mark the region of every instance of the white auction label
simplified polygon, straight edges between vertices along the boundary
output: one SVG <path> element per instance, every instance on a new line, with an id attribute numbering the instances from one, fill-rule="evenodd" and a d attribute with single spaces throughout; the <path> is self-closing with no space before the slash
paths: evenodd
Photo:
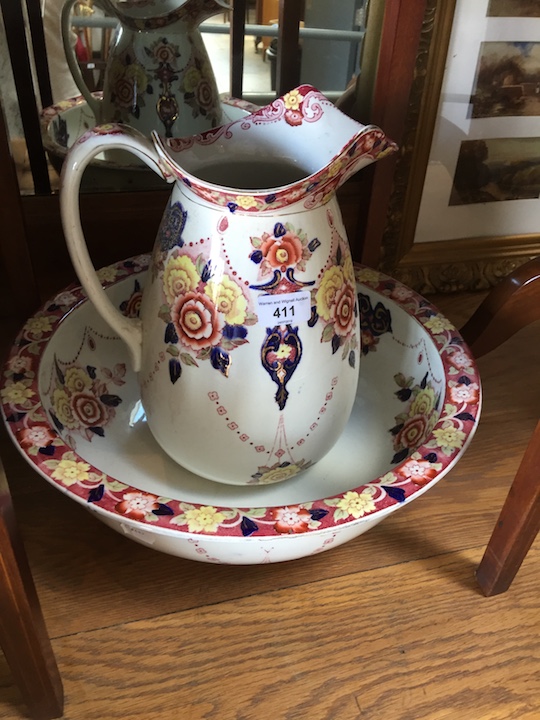
<path id="1" fill-rule="evenodd" d="M 311 293 L 308 291 L 298 291 L 292 293 L 258 295 L 258 318 L 260 323 L 274 326 L 279 324 L 283 325 L 297 322 L 308 321 L 311 316 Z"/>

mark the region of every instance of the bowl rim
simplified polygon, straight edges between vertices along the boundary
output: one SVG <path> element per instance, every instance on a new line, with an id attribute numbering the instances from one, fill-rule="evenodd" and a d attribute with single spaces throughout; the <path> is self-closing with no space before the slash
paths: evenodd
<path id="1" fill-rule="evenodd" d="M 171 498 L 169 504 L 151 493 L 126 484 L 90 465 L 60 437 L 40 401 L 39 388 L 40 363 L 48 344 L 65 318 L 88 300 L 79 284 L 74 283 L 58 293 L 27 320 L 13 343 L 4 366 L 0 388 L 2 415 L 12 440 L 23 456 L 39 474 L 60 490 L 90 509 L 131 525 L 161 534 L 233 540 L 291 538 L 335 531 L 365 522 L 374 522 L 427 491 L 450 470 L 468 447 L 478 424 L 482 402 L 481 384 L 475 361 L 459 332 L 430 302 L 403 284 L 373 269 L 355 265 L 356 282 L 399 307 L 420 324 L 440 353 L 444 374 L 444 388 L 439 417 L 424 443 L 382 476 L 332 496 L 294 505 L 257 508 L 210 506 Z M 104 284 L 106 288 L 146 272 L 151 255 L 140 255 L 108 266 Z M 63 459 L 86 465 L 85 472 L 95 481 L 64 484 L 55 470 Z M 29 441 L 29 430 L 45 427 L 52 439 L 44 448 Z M 425 476 L 411 480 L 411 462 L 425 469 Z M 458 406 L 451 396 L 455 387 L 469 398 Z M 147 509 L 143 512 L 131 512 L 129 499 L 134 499 Z M 23 402 L 12 401 L 15 383 L 22 392 Z M 289 522 L 288 526 L 282 522 L 286 514 Z"/>

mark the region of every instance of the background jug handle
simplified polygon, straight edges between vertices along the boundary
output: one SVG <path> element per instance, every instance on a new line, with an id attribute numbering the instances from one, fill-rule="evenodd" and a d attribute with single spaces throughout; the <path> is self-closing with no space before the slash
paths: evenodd
<path id="1" fill-rule="evenodd" d="M 71 33 L 72 23 L 71 12 L 73 7 L 79 0 L 66 0 L 61 13 L 61 31 L 65 57 L 75 83 L 83 96 L 87 102 L 88 106 L 94 114 L 97 124 L 101 121 L 100 115 L 101 111 L 101 102 L 94 97 L 84 81 L 81 70 L 76 58 L 75 51 L 71 41 Z"/>
<path id="2" fill-rule="evenodd" d="M 97 127 L 81 136 L 71 148 L 66 158 L 62 169 L 60 199 L 60 206 L 62 221 L 66 242 L 73 265 L 83 288 L 99 314 L 124 341 L 129 349 L 133 367 L 136 372 L 140 371 L 142 331 L 140 320 L 127 318 L 115 307 L 102 287 L 91 260 L 83 233 L 80 218 L 79 193 L 82 176 L 86 167 L 97 155 L 105 150 L 115 149 L 128 150 L 142 160 L 156 173 L 169 182 L 173 182 L 175 178 L 161 162 L 153 144 L 143 135 L 136 130 L 117 125 L 108 125 Z"/>

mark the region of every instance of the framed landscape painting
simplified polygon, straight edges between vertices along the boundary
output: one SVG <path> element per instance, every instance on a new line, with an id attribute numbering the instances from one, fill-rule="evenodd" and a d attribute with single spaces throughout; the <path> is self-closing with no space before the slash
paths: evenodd
<path id="1" fill-rule="evenodd" d="M 495 283 L 500 277 L 540 252 L 540 0 L 456 0 L 451 24 L 446 24 L 449 36 L 435 48 L 426 83 L 441 88 L 436 98 L 425 101 L 410 162 L 411 166 L 401 208 L 391 208 L 386 235 L 388 245 L 386 255 L 395 266 L 383 268 L 421 292 L 485 288 Z M 439 0 L 438 6 L 443 13 L 445 4 Z"/>

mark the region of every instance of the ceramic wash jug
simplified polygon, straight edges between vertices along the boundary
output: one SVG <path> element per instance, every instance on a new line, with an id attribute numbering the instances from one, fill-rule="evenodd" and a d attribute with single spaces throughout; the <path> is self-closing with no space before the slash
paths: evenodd
<path id="1" fill-rule="evenodd" d="M 322 458 L 337 441 L 349 417 L 356 393 L 360 355 L 359 321 L 352 259 L 334 191 L 356 171 L 397 148 L 376 126 L 362 126 L 345 115 L 312 86 L 300 86 L 246 118 L 197 136 L 166 140 L 154 135 L 152 143 L 132 129 L 112 125 L 94 128 L 75 143 L 64 164 L 61 199 L 64 230 L 73 263 L 84 288 L 100 314 L 128 345 L 140 381 L 141 396 L 149 427 L 162 448 L 181 465 L 204 477 L 230 484 L 269 484 L 289 479 Z M 81 230 L 78 206 L 79 185 L 84 168 L 96 154 L 108 148 L 128 149 L 175 185 L 159 229 L 138 321 L 125 317 L 108 300 L 91 265 Z"/>
<path id="2" fill-rule="evenodd" d="M 99 123 L 118 122 L 128 124 L 149 136 L 154 129 L 167 137 L 195 134 L 221 124 L 221 103 L 212 67 L 198 27 L 202 21 L 230 7 L 224 0 L 101 0 L 96 4 L 119 19 L 119 25 L 107 57 L 102 100 L 97 99 L 86 86 L 70 42 L 71 22 L 71 11 L 77 0 L 67 0 L 63 8 L 61 21 L 63 42 L 67 62 L 75 81 Z"/>

